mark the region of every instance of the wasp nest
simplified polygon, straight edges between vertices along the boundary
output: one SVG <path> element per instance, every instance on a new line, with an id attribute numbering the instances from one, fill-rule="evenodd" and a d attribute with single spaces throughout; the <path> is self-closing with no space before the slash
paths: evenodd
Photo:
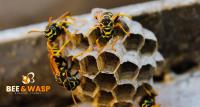
<path id="1" fill-rule="evenodd" d="M 80 86 L 78 86 L 75 93 L 78 98 L 82 101 L 86 101 L 91 102 L 96 106 L 101 107 L 129 107 L 138 106 L 138 102 L 137 99 L 143 95 L 144 91 L 139 87 L 144 83 L 150 87 L 152 86 L 152 77 L 157 68 L 157 64 L 161 62 L 163 59 L 157 49 L 158 43 L 154 33 L 142 27 L 141 24 L 126 17 L 120 17 L 119 20 L 124 28 L 130 33 L 126 34 L 119 30 L 120 38 L 114 46 L 115 50 L 113 50 L 111 45 L 113 41 L 113 39 L 110 40 L 104 48 L 100 51 L 96 49 L 96 45 L 93 45 L 93 50 L 89 52 L 83 54 L 76 58 L 77 67 L 80 68 L 81 82 Z M 69 31 L 75 34 L 71 43 L 71 45 L 68 45 L 65 50 L 66 54 L 70 56 L 74 56 L 85 50 L 90 46 L 95 43 L 96 38 L 96 31 L 89 31 L 97 22 L 94 16 L 96 10 L 92 12 L 91 16 L 86 19 L 79 19 L 83 20 L 84 24 L 79 27 L 69 27 Z"/>

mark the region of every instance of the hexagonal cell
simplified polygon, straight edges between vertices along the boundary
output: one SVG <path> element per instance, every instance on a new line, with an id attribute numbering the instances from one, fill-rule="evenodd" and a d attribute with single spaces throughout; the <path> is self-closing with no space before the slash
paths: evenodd
<path id="1" fill-rule="evenodd" d="M 108 52 L 104 52 L 98 57 L 97 62 L 98 60 L 98 65 L 100 70 L 105 71 L 113 72 L 119 63 L 120 59 L 119 61 L 119 56 L 118 58 L 115 54 Z"/>
<path id="2" fill-rule="evenodd" d="M 126 80 L 131 81 L 137 76 L 138 72 L 138 66 L 128 61 L 129 62 L 124 62 L 124 63 L 120 65 L 116 73 L 118 80 L 123 81 L 123 80 L 128 81 Z"/>
<path id="3" fill-rule="evenodd" d="M 111 92 L 101 91 L 103 90 L 99 91 L 98 95 L 96 97 L 96 103 L 102 105 L 109 105 L 107 106 L 111 105 L 114 100 L 114 98 Z"/>
<path id="4" fill-rule="evenodd" d="M 87 49 L 89 45 L 88 38 L 85 37 L 81 34 L 76 34 L 73 41 L 75 42 L 76 46 L 76 48 L 82 48 Z"/>
<path id="5" fill-rule="evenodd" d="M 92 31 L 90 33 L 88 37 L 88 40 L 91 42 L 89 43 L 96 44 L 96 41 L 99 36 L 101 33 L 100 34 L 100 29 L 98 28 L 96 29 L 95 29 Z"/>
<path id="6" fill-rule="evenodd" d="M 118 103 L 113 103 L 115 104 L 111 107 L 133 107 L 133 104 L 128 102 L 116 102 Z"/>
<path id="7" fill-rule="evenodd" d="M 148 94 L 146 91 L 146 90 L 150 92 L 153 91 L 153 89 L 152 86 L 149 84 L 148 83 L 144 83 L 137 88 L 136 94 L 135 96 L 144 96 Z M 145 87 L 145 89 L 144 88 Z M 147 89 L 145 90 L 145 89 Z"/>
<path id="8" fill-rule="evenodd" d="M 148 64 L 147 65 L 143 65 L 140 70 L 139 73 L 138 78 L 137 76 L 137 80 L 141 81 L 148 80 L 150 80 L 153 76 L 153 72 L 154 74 L 155 69 L 152 65 Z"/>
<path id="9" fill-rule="evenodd" d="M 97 72 L 98 74 L 98 70 L 96 61 L 95 57 L 91 56 L 86 56 L 85 58 L 80 61 L 82 67 L 82 71 L 87 74 L 90 75 L 96 75 Z"/>
<path id="10" fill-rule="evenodd" d="M 83 96 L 84 100 L 84 101 L 91 102 L 94 100 L 92 97 L 84 94 Z M 82 100 L 82 99 L 81 98 L 81 100 Z"/>
<path id="11" fill-rule="evenodd" d="M 82 91 L 86 94 L 90 96 L 94 96 L 96 88 L 97 88 L 96 84 L 90 79 L 86 77 L 83 76 L 81 82 Z"/>
<path id="12" fill-rule="evenodd" d="M 96 79 L 94 79 L 97 84 L 100 88 L 100 89 L 108 91 L 113 89 L 116 84 L 116 80 L 113 74 L 100 73 L 94 78 Z"/>
<path id="13" fill-rule="evenodd" d="M 153 40 L 147 39 L 145 39 L 145 41 L 144 45 L 141 50 L 141 53 L 144 54 L 153 54 L 154 50 L 155 51 L 157 47 L 157 42 Z"/>
<path id="14" fill-rule="evenodd" d="M 133 96 L 135 93 L 135 89 L 133 85 L 131 84 L 121 84 L 123 85 L 119 85 L 116 87 L 115 88 L 113 94 L 114 92 L 114 95 L 118 101 L 124 101 L 131 100 Z"/>
<path id="15" fill-rule="evenodd" d="M 118 35 L 122 37 L 124 37 L 126 35 L 126 32 L 129 32 L 129 28 L 128 25 L 123 21 L 122 20 L 119 20 L 116 22 L 116 24 L 123 25 L 121 27 L 117 26 L 114 29 L 115 30 L 115 35 Z M 126 30 L 124 31 L 124 30 Z M 125 32 L 125 31 L 127 31 Z M 123 29 L 122 28 L 123 28 Z"/>
<path id="16" fill-rule="evenodd" d="M 141 48 L 142 43 L 143 45 L 144 40 L 143 36 L 139 34 L 135 34 L 131 33 L 125 40 L 124 43 L 123 43 L 127 51 L 131 51 L 135 50 L 136 51 Z"/>

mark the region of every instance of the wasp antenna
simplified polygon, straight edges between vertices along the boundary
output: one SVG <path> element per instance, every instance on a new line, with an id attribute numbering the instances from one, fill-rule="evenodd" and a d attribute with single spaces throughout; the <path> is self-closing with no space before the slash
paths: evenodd
<path id="1" fill-rule="evenodd" d="M 56 21 L 66 18 L 67 16 L 71 16 L 71 13 L 69 12 L 65 12 L 65 13 L 56 19 Z"/>
<path id="2" fill-rule="evenodd" d="M 35 30 L 30 30 L 32 31 L 28 31 L 28 33 L 37 32 L 43 32 L 45 31 Z"/>
<path id="3" fill-rule="evenodd" d="M 48 22 L 48 24 L 51 24 L 52 22 L 53 17 L 49 17 Z"/>

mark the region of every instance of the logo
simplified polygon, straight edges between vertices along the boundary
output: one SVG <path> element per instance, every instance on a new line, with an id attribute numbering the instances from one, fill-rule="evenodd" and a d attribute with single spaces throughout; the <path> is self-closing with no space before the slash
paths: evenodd
<path id="1" fill-rule="evenodd" d="M 10 93 L 21 94 L 40 94 L 49 92 L 51 90 L 51 86 L 49 85 L 33 85 L 35 82 L 35 74 L 32 72 L 27 73 L 29 74 L 23 75 L 22 74 L 22 78 L 21 82 L 24 84 L 20 86 L 16 85 L 8 86 L 6 86 L 6 92 Z"/>
<path id="2" fill-rule="evenodd" d="M 34 83 L 35 82 L 34 78 L 35 74 L 32 72 L 28 73 L 25 77 L 25 75 L 22 75 L 22 83 L 25 84 Z"/>

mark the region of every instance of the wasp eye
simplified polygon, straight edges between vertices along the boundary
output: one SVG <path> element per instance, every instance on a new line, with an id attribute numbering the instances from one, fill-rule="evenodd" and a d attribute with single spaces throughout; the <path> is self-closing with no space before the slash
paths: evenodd
<path id="1" fill-rule="evenodd" d="M 44 32 L 47 33 L 49 33 L 51 30 L 52 29 L 46 28 Z"/>

